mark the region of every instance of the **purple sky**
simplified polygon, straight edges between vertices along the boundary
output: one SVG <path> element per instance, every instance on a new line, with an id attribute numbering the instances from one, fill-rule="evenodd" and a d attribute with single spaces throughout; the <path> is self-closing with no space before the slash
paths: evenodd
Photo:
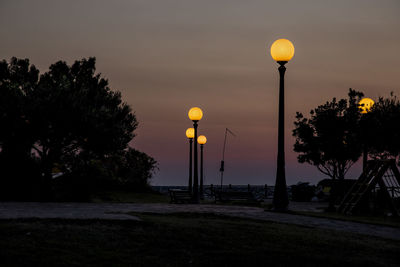
<path id="1" fill-rule="evenodd" d="M 274 184 L 276 164 L 277 136 L 278 67 L 269 54 L 269 47 L 277 38 L 286 38 L 292 41 L 296 50 L 294 58 L 287 64 L 286 81 L 286 169 L 288 184 L 304 181 L 316 182 L 324 177 L 314 167 L 298 163 L 292 148 L 294 141 L 291 135 L 295 112 L 299 111 L 307 114 L 313 108 L 335 97 L 345 97 L 350 87 L 362 91 L 369 97 L 388 96 L 391 90 L 400 96 L 400 1 L 394 0 L 284 1 L 271 1 L 207 0 L 201 1 L 179 0 L 107 1 L 103 0 L 81 1 L 38 1 L 1 0 L 0 5 L 0 59 L 9 59 L 13 56 L 30 59 L 41 71 L 46 71 L 49 65 L 60 59 L 72 64 L 74 60 L 92 56 L 96 56 L 98 71 L 108 78 L 112 89 L 121 91 L 124 99 L 135 111 L 140 124 L 132 146 L 153 156 L 159 163 L 160 170 L 151 183 L 158 185 L 187 184 L 188 143 L 185 137 L 185 129 L 192 126 L 186 114 L 192 105 L 203 108 L 204 116 L 199 124 L 200 132 L 209 138 L 205 148 L 205 183 L 218 183 L 225 126 L 237 134 L 236 138 L 229 137 L 226 154 L 226 183 L 239 184 Z M 357 165 L 347 178 L 359 176 L 360 169 Z"/>

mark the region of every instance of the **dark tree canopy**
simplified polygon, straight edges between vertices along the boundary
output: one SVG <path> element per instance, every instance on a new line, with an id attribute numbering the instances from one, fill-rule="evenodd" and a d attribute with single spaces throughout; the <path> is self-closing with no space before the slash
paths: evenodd
<path id="1" fill-rule="evenodd" d="M 24 60 L 12 58 L 9 64 L 4 60 L 0 62 L 0 146 L 2 153 L 9 153 L 25 151 L 29 152 L 30 144 L 33 139 L 29 120 L 27 107 L 31 105 L 31 103 L 28 99 L 30 94 L 36 89 L 39 77 L 39 72 L 34 66 L 29 64 L 29 60 Z"/>
<path id="2" fill-rule="evenodd" d="M 96 73 L 95 58 L 84 59 L 76 61 L 71 67 L 61 60 L 50 66 L 49 71 L 39 76 L 39 71 L 26 60 L 12 58 L 10 62 L 0 61 L 0 166 L 2 173 L 2 181 L 11 181 L 14 187 L 24 183 L 23 179 L 36 180 L 40 186 L 42 195 L 51 190 L 52 173 L 55 167 L 66 173 L 78 170 L 85 172 L 83 166 L 89 166 L 94 160 L 101 161 L 116 155 L 127 157 L 132 157 L 133 150 L 129 150 L 128 144 L 135 136 L 134 131 L 138 126 L 138 122 L 129 105 L 123 102 L 120 93 L 110 89 L 106 80 Z M 143 153 L 135 159 L 137 163 L 130 163 L 137 172 L 136 178 L 142 181 L 143 174 L 148 179 L 156 165 L 155 160 Z M 142 165 L 150 162 L 151 167 Z"/>
<path id="3" fill-rule="evenodd" d="M 351 166 L 357 161 L 361 154 L 362 150 L 362 145 L 359 139 L 359 128 L 358 124 L 360 117 L 358 102 L 363 95 L 362 93 L 350 89 L 348 95 L 348 99 L 342 99 L 338 101 L 334 97 L 331 101 L 317 107 L 310 112 L 310 118 L 305 118 L 302 113 L 297 112 L 293 135 L 296 139 L 294 146 L 294 151 L 299 153 L 298 160 L 301 163 L 308 163 L 316 166 L 318 170 L 334 179 L 344 179 L 345 175 Z"/>
<path id="4" fill-rule="evenodd" d="M 34 140 L 31 124 L 29 120 L 29 111 L 31 103 L 27 98 L 37 86 L 39 78 L 39 71 L 26 59 L 24 60 L 13 58 L 9 63 L 4 60 L 0 62 L 0 174 L 0 198 L 7 199 L 29 199 L 33 197 L 30 189 L 38 187 L 36 181 L 38 170 L 36 162 L 31 156 L 31 147 Z"/>
<path id="5" fill-rule="evenodd" d="M 32 94 L 32 101 L 35 105 L 32 110 L 32 122 L 37 126 L 35 130 L 37 139 L 33 147 L 45 165 L 51 168 L 55 162 L 59 162 L 69 157 L 80 154 L 93 157 L 101 157 L 110 153 L 126 148 L 128 143 L 134 136 L 133 132 L 137 126 L 137 121 L 129 106 L 122 102 L 120 93 L 111 91 L 106 80 L 95 74 L 95 58 L 90 58 L 86 60 L 77 61 L 70 67 L 64 62 L 58 62 L 50 66 L 50 70 L 41 76 L 37 89 Z"/>
<path id="6" fill-rule="evenodd" d="M 363 115 L 360 121 L 360 136 L 365 144 L 370 157 L 377 159 L 398 158 L 400 153 L 400 101 L 392 93 L 389 99 L 381 97 L 375 103 L 370 112 Z"/>
<path id="7" fill-rule="evenodd" d="M 157 168 L 157 162 L 151 157 L 144 153 L 139 151 L 132 148 L 123 151 L 110 157 L 103 161 L 103 166 L 110 170 L 119 178 L 118 183 L 123 186 L 130 189 L 135 190 L 135 188 L 143 188 L 147 186 L 148 182 L 151 178 L 152 174 Z"/>

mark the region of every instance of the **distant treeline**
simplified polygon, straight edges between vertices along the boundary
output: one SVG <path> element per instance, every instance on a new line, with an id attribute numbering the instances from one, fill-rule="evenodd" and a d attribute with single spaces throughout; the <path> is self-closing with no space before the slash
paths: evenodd
<path id="1" fill-rule="evenodd" d="M 70 66 L 61 60 L 50 66 L 47 72 L 39 75 L 39 70 L 26 59 L 13 58 L 8 62 L 4 60 L 0 62 L 0 200 L 88 200 L 91 193 L 101 190 L 122 189 L 141 191 L 149 188 L 148 182 L 156 168 L 157 163 L 153 158 L 128 146 L 129 142 L 134 138 L 138 122 L 129 105 L 123 102 L 120 93 L 110 89 L 107 81 L 95 72 L 95 58 L 83 59 Z"/>

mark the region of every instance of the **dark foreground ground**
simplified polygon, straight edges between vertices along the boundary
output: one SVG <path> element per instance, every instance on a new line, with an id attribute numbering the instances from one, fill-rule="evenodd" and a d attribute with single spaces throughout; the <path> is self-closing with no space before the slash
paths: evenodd
<path id="1" fill-rule="evenodd" d="M 377 266 L 400 266 L 400 241 L 391 240 L 331 230 L 326 230 L 247 219 L 227 217 L 207 214 L 182 214 L 137 214 L 143 221 L 39 219 L 0 220 L 0 266 L 206 266 Z"/>

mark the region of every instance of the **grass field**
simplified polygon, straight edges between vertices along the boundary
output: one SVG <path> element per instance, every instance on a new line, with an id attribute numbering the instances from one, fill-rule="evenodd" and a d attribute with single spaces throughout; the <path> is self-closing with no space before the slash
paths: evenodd
<path id="1" fill-rule="evenodd" d="M 400 218 L 398 217 L 373 216 L 351 215 L 346 215 L 335 212 L 319 212 L 299 211 L 294 211 L 290 213 L 296 214 L 322 218 L 326 218 L 345 221 L 349 221 L 370 224 L 400 228 Z"/>
<path id="2" fill-rule="evenodd" d="M 0 266 L 206 266 L 376 266 L 400 266 L 400 242 L 339 232 L 315 229 L 289 225 L 243 219 L 237 219 L 212 215 L 178 214 L 169 215 L 139 214 L 143 221 L 57 220 L 0 220 Z"/>
<path id="3" fill-rule="evenodd" d="M 92 196 L 91 200 L 96 203 L 105 202 L 129 203 L 169 203 L 170 199 L 168 195 L 161 194 L 156 192 L 152 192 L 140 193 L 120 191 L 106 191 L 104 192 L 98 193 Z"/>

